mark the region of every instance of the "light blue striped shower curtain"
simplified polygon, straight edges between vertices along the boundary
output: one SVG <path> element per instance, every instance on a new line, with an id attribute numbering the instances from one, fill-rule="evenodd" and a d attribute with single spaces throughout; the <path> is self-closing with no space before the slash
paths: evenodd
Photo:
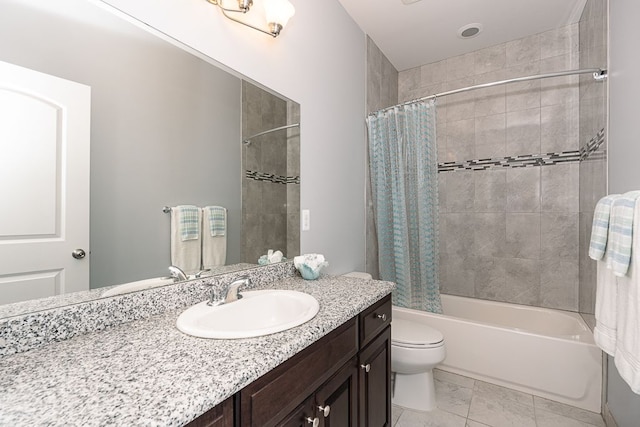
<path id="1" fill-rule="evenodd" d="M 438 205 L 437 160 L 435 117 L 435 101 L 431 100 L 380 111 L 367 118 L 369 137 L 370 169 L 375 218 L 378 237 L 379 264 L 381 279 L 396 282 L 397 288 L 393 294 L 393 303 L 399 306 L 438 313 L 442 312 L 439 292 L 438 269 Z"/>

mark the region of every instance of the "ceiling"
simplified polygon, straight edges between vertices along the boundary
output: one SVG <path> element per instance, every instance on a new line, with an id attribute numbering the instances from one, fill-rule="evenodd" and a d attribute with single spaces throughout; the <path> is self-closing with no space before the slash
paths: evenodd
<path id="1" fill-rule="evenodd" d="M 422 0 L 409 4 L 403 4 L 415 0 L 338 0 L 364 32 L 368 34 L 396 68 L 401 71 L 444 59 L 578 22 L 587 0 Z M 480 23 L 483 29 L 476 37 L 465 39 L 458 36 L 458 30 L 469 23 Z"/>

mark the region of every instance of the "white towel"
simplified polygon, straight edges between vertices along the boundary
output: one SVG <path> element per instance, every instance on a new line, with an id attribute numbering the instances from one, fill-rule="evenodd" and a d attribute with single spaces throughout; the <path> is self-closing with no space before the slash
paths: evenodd
<path id="1" fill-rule="evenodd" d="M 188 205 L 174 207 L 171 210 L 171 264 L 180 268 L 187 274 L 195 273 L 201 269 L 201 242 L 202 232 L 194 239 L 192 233 L 189 239 L 183 241 L 183 229 L 181 219 L 181 214 L 182 210 L 191 210 L 195 207 Z M 197 215 L 198 225 L 198 230 L 201 230 L 201 214 Z"/>
<path id="2" fill-rule="evenodd" d="M 631 257 L 631 249 L 633 238 L 634 216 L 636 201 L 640 195 L 640 191 L 632 191 L 623 194 L 614 200 L 611 207 L 606 253 L 607 267 L 613 270 L 615 275 L 621 277 L 627 273 Z"/>
<path id="3" fill-rule="evenodd" d="M 214 233 L 213 229 L 220 229 L 220 223 L 216 226 L 212 226 L 211 220 L 220 222 L 219 214 L 220 212 L 220 207 L 207 206 L 203 209 L 202 234 L 202 261 L 204 270 L 219 266 L 224 266 L 226 262 L 227 239 L 226 235 L 227 223 L 227 212 L 224 208 L 224 234 L 220 236 L 220 232 Z M 212 210 L 215 215 L 209 215 Z M 212 236 L 212 234 L 217 234 L 216 236 Z"/>
<path id="4" fill-rule="evenodd" d="M 611 208 L 614 201 L 621 196 L 617 194 L 602 197 L 598 202 L 595 208 L 590 241 L 589 254 L 590 258 L 597 260 L 603 259 L 606 250 L 609 231 Z"/>
<path id="5" fill-rule="evenodd" d="M 615 356 L 617 333 L 617 282 L 616 277 L 611 269 L 607 268 L 605 260 L 597 261 L 597 281 L 595 311 L 596 325 L 594 329 L 594 339 L 596 343 L 600 348 L 611 356 Z"/>
<path id="6" fill-rule="evenodd" d="M 615 364 L 621 376 L 628 384 L 634 393 L 640 394 L 640 233 L 634 231 L 632 239 L 631 259 L 627 275 L 617 278 L 617 334 L 615 358 Z M 633 220 L 633 226 L 637 231 L 640 226 L 640 204 L 635 205 Z"/>

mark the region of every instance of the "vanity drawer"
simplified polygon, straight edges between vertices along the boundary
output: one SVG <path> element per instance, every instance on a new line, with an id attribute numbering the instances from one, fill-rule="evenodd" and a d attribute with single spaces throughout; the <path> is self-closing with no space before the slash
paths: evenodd
<path id="1" fill-rule="evenodd" d="M 241 426 L 261 427 L 274 426 L 312 394 L 341 367 L 358 352 L 357 318 L 353 318 L 294 357 L 258 379 L 243 389 L 240 393 Z"/>
<path id="2" fill-rule="evenodd" d="M 359 317 L 359 324 L 360 348 L 362 348 L 380 333 L 389 325 L 391 324 L 392 310 L 391 295 L 388 295 L 377 303 L 361 313 Z"/>

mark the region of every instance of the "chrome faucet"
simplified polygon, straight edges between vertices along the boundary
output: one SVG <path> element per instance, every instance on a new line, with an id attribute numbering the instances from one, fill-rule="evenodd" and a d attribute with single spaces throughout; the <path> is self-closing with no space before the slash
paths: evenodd
<path id="1" fill-rule="evenodd" d="M 207 304 L 211 306 L 217 306 L 236 301 L 242 298 L 242 296 L 239 292 L 239 288 L 244 285 L 249 286 L 251 283 L 251 279 L 247 276 L 243 276 L 219 290 L 215 286 L 212 290 L 210 299 Z"/>
<path id="2" fill-rule="evenodd" d="M 168 267 L 170 275 L 174 280 L 174 282 L 178 282 L 187 280 L 188 276 L 185 274 L 183 270 L 176 266 L 172 265 Z"/>
<path id="3" fill-rule="evenodd" d="M 199 271 L 195 274 L 195 278 L 201 278 L 204 274 L 212 272 L 211 271 L 210 267 L 209 269 L 204 269 Z"/>

